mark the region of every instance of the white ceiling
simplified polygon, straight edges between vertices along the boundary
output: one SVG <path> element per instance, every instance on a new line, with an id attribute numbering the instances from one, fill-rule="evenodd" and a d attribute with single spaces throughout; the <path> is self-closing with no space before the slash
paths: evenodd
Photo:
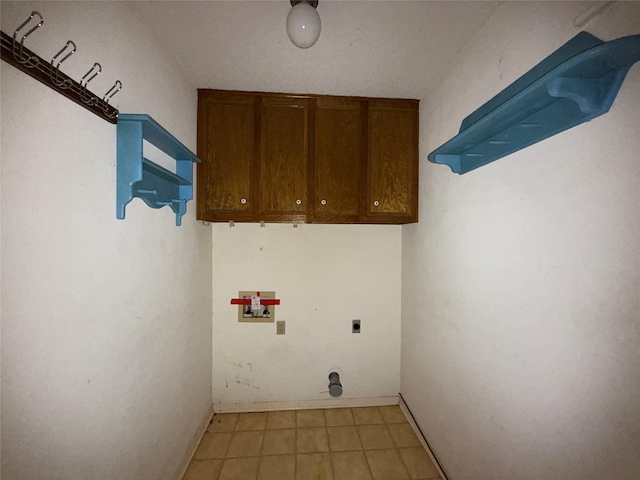
<path id="1" fill-rule="evenodd" d="M 141 22 L 150 29 L 156 40 L 175 60 L 193 87 L 280 92 L 414 98 L 420 98 L 443 77 L 448 65 L 502 2 L 466 1 L 342 1 L 320 0 L 318 9 L 322 22 L 322 33 L 316 45 L 306 50 L 295 47 L 286 36 L 285 20 L 291 6 L 288 0 L 268 1 L 153 1 L 132 3 L 132 7 L 142 16 Z"/>

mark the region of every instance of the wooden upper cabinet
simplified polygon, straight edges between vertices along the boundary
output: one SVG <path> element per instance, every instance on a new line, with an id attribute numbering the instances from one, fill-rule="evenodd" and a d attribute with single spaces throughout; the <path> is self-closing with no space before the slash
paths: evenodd
<path id="1" fill-rule="evenodd" d="M 266 95 L 262 98 L 261 137 L 257 192 L 260 197 L 259 208 L 259 219 L 269 221 L 306 221 L 308 209 L 307 187 L 309 156 L 309 147 L 312 136 L 311 100 L 306 98 L 290 98 L 282 96 L 270 96 Z"/>
<path id="2" fill-rule="evenodd" d="M 248 97 L 244 95 L 223 95 L 200 92 L 198 111 L 198 155 L 203 162 L 198 166 L 197 207 L 197 218 L 210 221 L 252 220 L 254 203 L 252 188 L 254 177 L 253 163 L 255 144 L 255 122 L 257 97 Z"/>
<path id="3" fill-rule="evenodd" d="M 314 222 L 325 223 L 355 223 L 360 222 L 366 170 L 366 137 L 364 128 L 366 120 L 366 102 L 362 100 L 337 97 L 319 97 L 316 104 L 315 119 L 315 171 L 313 188 L 314 192 Z"/>
<path id="4" fill-rule="evenodd" d="M 203 162 L 198 166 L 197 205 L 197 219 L 210 221 L 352 223 L 403 224 L 418 221 L 418 100 L 376 99 L 312 95 L 297 95 L 209 90 L 199 90 L 198 111 L 198 154 Z"/>
<path id="5" fill-rule="evenodd" d="M 366 216 L 369 223 L 408 223 L 417 221 L 418 157 L 418 101 L 371 100 L 369 104 L 368 117 L 368 190 Z"/>

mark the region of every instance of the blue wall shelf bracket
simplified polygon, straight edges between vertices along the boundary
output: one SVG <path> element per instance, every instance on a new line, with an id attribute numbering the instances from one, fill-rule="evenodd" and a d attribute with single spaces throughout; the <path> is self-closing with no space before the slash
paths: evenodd
<path id="1" fill-rule="evenodd" d="M 193 198 L 193 163 L 200 163 L 200 159 L 147 114 L 119 114 L 117 125 L 117 219 L 125 219 L 125 206 L 135 197 L 141 198 L 149 207 L 158 208 L 169 206 L 176 215 L 176 225 L 180 226 L 182 217 L 186 212 L 186 203 Z M 143 157 L 143 140 L 147 141 L 171 157 L 176 160 L 176 173 L 172 172 Z"/>
<path id="2" fill-rule="evenodd" d="M 449 165 L 454 173 L 463 174 L 608 112 L 615 99 L 627 73 L 634 63 L 640 60 L 640 34 L 605 42 L 586 32 L 580 33 L 474 112 L 464 119 L 457 135 L 428 155 L 429 162 Z"/>

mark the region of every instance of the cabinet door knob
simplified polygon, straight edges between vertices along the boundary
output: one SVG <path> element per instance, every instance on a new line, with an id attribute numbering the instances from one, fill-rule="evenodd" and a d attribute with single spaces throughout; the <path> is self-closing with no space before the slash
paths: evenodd
<path id="1" fill-rule="evenodd" d="M 296 204 L 299 205 L 301 205 L 302 202 L 299 198 L 297 201 L 296 199 Z"/>
<path id="2" fill-rule="evenodd" d="M 328 204 L 327 203 L 327 202 L 324 198 L 322 201 L 321 199 L 321 204 L 324 205 Z"/>
<path id="3" fill-rule="evenodd" d="M 379 200 L 378 202 L 377 200 L 373 202 L 374 207 L 375 206 L 379 206 Z"/>
<path id="4" fill-rule="evenodd" d="M 244 198 L 242 198 L 240 202 L 242 204 L 246 204 L 247 202 L 248 201 Z"/>

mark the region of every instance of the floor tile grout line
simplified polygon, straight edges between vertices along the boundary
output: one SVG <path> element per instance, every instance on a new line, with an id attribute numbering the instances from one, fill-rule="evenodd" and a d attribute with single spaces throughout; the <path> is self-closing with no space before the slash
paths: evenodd
<path id="1" fill-rule="evenodd" d="M 225 463 L 227 459 L 227 455 L 235 430 L 235 428 L 238 422 L 240 415 L 237 415 L 236 419 L 230 432 L 229 433 L 230 436 L 225 449 L 222 461 L 219 472 L 216 476 L 216 480 L 219 480 L 222 475 L 222 472 L 225 465 Z M 215 419 L 215 413 L 214 415 L 213 419 L 214 417 Z"/>
<path id="2" fill-rule="evenodd" d="M 294 439 L 294 478 L 297 479 L 298 473 L 298 417 L 297 410 L 294 415 L 294 426 L 295 430 Z"/>
<path id="3" fill-rule="evenodd" d="M 255 480 L 258 478 L 262 461 L 263 456 L 262 455 L 264 444 L 264 440 L 266 433 L 266 428 L 268 413 L 264 412 L 264 421 L 262 424 L 262 430 L 256 430 L 261 432 L 260 446 L 258 454 L 258 467 L 255 473 Z"/>
<path id="4" fill-rule="evenodd" d="M 333 458 L 331 458 L 331 443 L 329 443 L 329 429 L 327 426 L 327 409 L 323 407 L 322 412 L 322 418 L 324 421 L 324 433 L 327 440 L 327 447 L 329 459 L 329 469 L 331 472 L 331 477 L 335 480 L 336 476 L 333 470 Z"/>
<path id="5" fill-rule="evenodd" d="M 266 430 L 268 418 L 268 414 L 265 414 L 265 419 L 263 427 L 260 447 L 259 452 L 258 463 L 258 467 L 256 473 L 256 480 L 259 476 L 261 467 L 262 467 L 263 453 L 265 442 L 265 438 L 267 430 L 267 428 Z"/>
<path id="6" fill-rule="evenodd" d="M 389 428 L 389 424 L 385 423 L 385 428 L 390 437 L 395 448 L 393 449 L 395 450 L 397 455 L 400 459 L 401 464 L 404 468 L 408 479 L 411 479 L 411 475 L 401 455 L 400 456 L 399 448 L 398 444 L 391 434 L 391 430 Z"/>
<path id="7" fill-rule="evenodd" d="M 361 446 L 362 444 L 363 451 L 362 449 L 364 460 L 365 458 L 365 463 L 367 466 L 371 479 L 375 478 L 373 477 L 373 471 L 370 464 L 369 463 L 368 457 L 364 448 L 364 444 L 360 435 L 359 425 L 355 424 L 355 416 L 352 411 L 352 414 L 354 418 L 354 423 L 356 427 L 356 433 L 358 436 Z"/>
<path id="8" fill-rule="evenodd" d="M 400 458 L 403 465 L 404 465 L 407 472 L 409 476 L 409 478 L 412 478 L 412 476 L 406 461 L 405 461 L 403 456 L 401 455 L 400 450 L 401 449 L 397 448 L 398 454 Z"/>
<path id="9" fill-rule="evenodd" d="M 392 441 L 392 445 L 397 449 L 399 448 L 397 443 L 393 436 L 392 437 L 391 431 L 388 426 L 389 425 L 385 424 L 385 427 L 388 434 Z"/>
<path id="10" fill-rule="evenodd" d="M 336 480 L 335 479 L 335 471 L 333 463 L 333 459 L 331 453 L 331 448 L 329 439 L 329 435 L 328 428 L 326 420 L 326 409 L 323 409 L 324 429 L 327 441 L 328 455 L 329 459 L 329 463 L 332 479 Z"/>
<path id="11" fill-rule="evenodd" d="M 335 480 L 335 469 L 333 463 L 333 458 L 331 453 L 332 451 L 329 436 L 328 428 L 328 424 L 326 416 L 327 409 L 323 409 L 324 427 L 327 440 L 327 445 L 329 452 L 328 454 L 329 458 L 329 462 L 332 478 Z"/>
<path id="12" fill-rule="evenodd" d="M 230 437 L 224 452 L 224 460 L 226 460 L 227 456 L 235 430 L 235 428 L 237 424 L 240 417 L 240 415 L 238 415 L 235 420 L 232 431 L 230 433 Z"/>

